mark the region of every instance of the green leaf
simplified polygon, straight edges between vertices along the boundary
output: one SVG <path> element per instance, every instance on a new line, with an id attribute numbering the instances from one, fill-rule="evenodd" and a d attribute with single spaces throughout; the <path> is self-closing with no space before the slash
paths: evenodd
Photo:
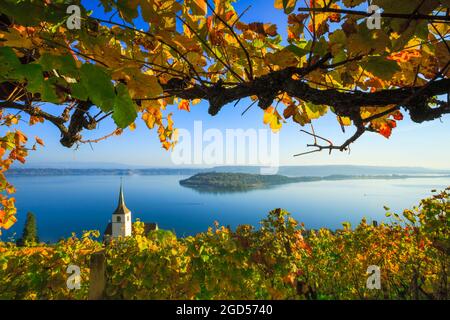
<path id="1" fill-rule="evenodd" d="M 65 18 L 65 14 L 61 14 L 61 7 L 57 6 L 42 6 L 42 0 L 40 5 L 38 1 L 8 0 L 2 0 L 0 3 L 0 12 L 4 14 L 9 17 L 14 17 L 14 23 L 27 26 L 38 25 L 44 21 L 52 23 L 57 23 L 61 21 Z M 56 3 L 62 1 L 56 1 L 55 5 Z"/>
<path id="2" fill-rule="evenodd" d="M 112 110 L 115 99 L 115 93 L 113 84 L 111 78 L 103 68 L 99 66 L 92 64 L 87 63 L 82 65 L 80 72 L 80 82 L 83 86 L 87 96 L 91 100 L 93 104 L 97 106 L 104 112 L 108 112 Z M 84 94 L 79 86 L 76 90 L 78 95 L 84 95 Z"/>
<path id="3" fill-rule="evenodd" d="M 293 44 L 289 44 L 291 45 L 286 46 L 286 49 L 290 51 L 296 55 L 296 56 L 301 57 L 302 57 L 309 53 L 309 51 L 301 48 Z"/>
<path id="4" fill-rule="evenodd" d="M 114 102 L 113 113 L 112 117 L 119 128 L 125 128 L 135 121 L 137 114 L 136 107 L 130 96 L 127 87 L 121 83 L 116 87 L 117 95 Z"/>
<path id="5" fill-rule="evenodd" d="M 378 56 L 374 56 L 367 59 L 367 60 L 361 63 L 361 66 L 374 75 L 378 77 L 383 80 L 387 80 L 391 79 L 396 72 L 401 70 L 396 61 L 388 60 L 386 58 Z"/>
<path id="6" fill-rule="evenodd" d="M 204 262 L 208 262 L 210 257 L 208 255 L 204 254 L 203 254 L 200 256 L 202 261 Z"/>
<path id="7" fill-rule="evenodd" d="M 47 53 L 43 53 L 39 60 L 37 62 L 42 66 L 43 70 L 48 71 L 55 69 L 61 74 L 69 76 L 74 77 L 78 76 L 78 70 L 74 58 L 70 55 L 54 55 Z"/>
<path id="8" fill-rule="evenodd" d="M 21 73 L 22 71 L 23 76 L 27 81 L 27 90 L 31 92 L 32 93 L 37 93 L 43 89 L 44 83 L 43 71 L 41 65 L 35 64 L 28 64 L 24 65 L 21 65 L 20 70 Z"/>
<path id="9" fill-rule="evenodd" d="M 60 99 L 58 97 L 55 92 L 54 81 L 52 80 L 56 80 L 55 78 L 51 78 L 42 82 L 42 88 L 39 90 L 41 95 L 41 100 L 53 103 L 61 103 Z"/>
<path id="10" fill-rule="evenodd" d="M 13 80 L 17 79 L 17 68 L 19 68 L 21 64 L 17 57 L 12 48 L 8 47 L 0 47 L 0 79 L 5 80 Z"/>
<path id="11" fill-rule="evenodd" d="M 21 64 L 19 60 L 15 54 L 12 48 L 8 47 L 0 47 L 0 79 L 5 80 L 22 82 L 27 81 L 27 88 L 30 92 L 35 93 L 40 92 L 43 88 L 44 83 L 43 72 L 42 67 L 38 64 Z"/>
<path id="12" fill-rule="evenodd" d="M 75 83 L 71 84 L 71 96 L 82 101 L 87 101 L 88 99 L 88 94 L 86 89 L 84 85 L 83 84 L 78 82 L 79 83 Z"/>

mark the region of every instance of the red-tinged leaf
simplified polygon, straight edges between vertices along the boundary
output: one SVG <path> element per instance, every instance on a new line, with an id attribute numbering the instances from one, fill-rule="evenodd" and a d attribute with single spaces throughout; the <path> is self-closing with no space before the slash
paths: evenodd
<path id="1" fill-rule="evenodd" d="M 386 138 L 389 138 L 391 134 L 392 130 L 392 128 L 386 123 L 382 123 L 384 124 L 381 124 L 378 130 L 378 132 Z"/>
<path id="2" fill-rule="evenodd" d="M 399 111 L 397 111 L 393 114 L 393 118 L 398 121 L 404 120 L 403 119 L 403 114 Z"/>
<path id="3" fill-rule="evenodd" d="M 179 103 L 178 108 L 180 110 L 185 110 L 189 112 L 190 112 L 190 102 L 187 100 L 183 100 Z"/>

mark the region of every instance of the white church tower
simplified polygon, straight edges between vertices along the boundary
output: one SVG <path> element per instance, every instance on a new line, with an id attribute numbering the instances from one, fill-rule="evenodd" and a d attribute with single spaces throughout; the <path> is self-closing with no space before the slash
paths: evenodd
<path id="1" fill-rule="evenodd" d="M 121 180 L 119 198 L 118 205 L 112 216 L 111 236 L 114 238 L 121 237 L 131 236 L 132 230 L 131 211 L 126 207 L 124 199 L 123 190 L 123 185 Z"/>

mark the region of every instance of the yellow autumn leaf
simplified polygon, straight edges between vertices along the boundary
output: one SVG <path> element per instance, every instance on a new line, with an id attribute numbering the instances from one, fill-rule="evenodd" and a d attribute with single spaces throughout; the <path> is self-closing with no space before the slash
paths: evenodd
<path id="1" fill-rule="evenodd" d="M 284 9 L 284 12 L 287 14 L 291 13 L 295 8 L 297 0 L 275 0 L 275 2 L 274 7 L 278 9 Z"/>
<path id="2" fill-rule="evenodd" d="M 163 90 L 161 86 L 158 81 L 157 77 L 151 74 L 147 73 L 142 74 L 137 72 L 132 72 L 131 74 L 132 76 L 128 82 L 127 85 L 130 95 L 134 99 L 156 98 L 163 95 Z"/>
<path id="3" fill-rule="evenodd" d="M 309 119 L 317 119 L 327 113 L 328 109 L 328 107 L 324 105 L 317 105 L 310 103 L 304 103 L 303 108 L 305 112 Z"/>
<path id="4" fill-rule="evenodd" d="M 279 66 L 282 68 L 297 66 L 299 62 L 298 58 L 294 53 L 289 50 L 285 48 L 285 49 L 282 50 L 274 53 L 268 53 L 266 56 L 266 63 Z"/>
<path id="5" fill-rule="evenodd" d="M 149 129 L 153 129 L 153 128 L 155 124 L 155 119 L 154 115 L 148 112 L 144 112 L 142 115 L 142 118 L 143 120 L 146 124 Z"/>
<path id="6" fill-rule="evenodd" d="M 23 33 L 18 30 L 14 28 L 10 28 L 8 32 L 1 32 L 0 34 L 0 38 L 1 40 L 5 40 L 7 41 L 3 44 L 12 47 L 18 47 L 26 49 L 33 47 L 33 42 L 32 42 L 30 37 L 24 31 Z"/>
<path id="7" fill-rule="evenodd" d="M 338 121 L 341 125 L 346 126 L 350 126 L 352 122 L 350 118 L 346 117 L 337 116 L 338 120 Z"/>
<path id="8" fill-rule="evenodd" d="M 179 132 L 178 128 L 175 128 L 172 133 L 171 139 L 173 140 L 171 141 L 177 142 L 179 139 Z"/>
<path id="9" fill-rule="evenodd" d="M 282 118 L 279 114 L 275 109 L 275 108 L 271 106 L 265 110 L 263 118 L 263 123 L 269 125 L 273 132 L 276 132 L 280 130 L 282 126 Z"/>

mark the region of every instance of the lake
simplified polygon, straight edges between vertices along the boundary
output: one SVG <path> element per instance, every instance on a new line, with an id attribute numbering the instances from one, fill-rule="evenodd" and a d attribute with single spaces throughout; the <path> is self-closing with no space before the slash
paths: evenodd
<path id="1" fill-rule="evenodd" d="M 145 222 L 156 222 L 160 228 L 175 231 L 178 236 L 192 235 L 205 230 L 217 220 L 222 225 L 229 225 L 233 228 L 240 224 L 251 224 L 257 226 L 259 221 L 264 218 L 271 209 L 280 207 L 286 209 L 299 221 L 304 222 L 307 228 L 317 228 L 321 227 L 336 228 L 340 227 L 342 222 L 358 223 L 363 217 L 380 221 L 385 219 L 384 205 L 399 212 L 405 208 L 410 208 L 422 198 L 430 195 L 432 189 L 441 190 L 450 185 L 449 178 L 416 178 L 396 180 L 360 180 L 326 181 L 293 183 L 262 190 L 254 190 L 246 192 L 221 194 L 201 193 L 179 185 L 179 180 L 189 176 L 145 176 L 136 175 L 123 177 L 126 206 L 132 211 L 133 220 L 137 218 Z M 117 204 L 120 181 L 120 176 L 13 176 L 8 179 L 17 188 L 16 199 L 18 222 L 9 230 L 3 232 L 2 239 L 6 240 L 16 233 L 16 238 L 21 235 L 27 210 L 34 212 L 37 218 L 39 236 L 42 241 L 56 241 L 63 237 L 69 237 L 73 231 L 80 235 L 83 230 L 100 230 L 102 234 Z"/>

